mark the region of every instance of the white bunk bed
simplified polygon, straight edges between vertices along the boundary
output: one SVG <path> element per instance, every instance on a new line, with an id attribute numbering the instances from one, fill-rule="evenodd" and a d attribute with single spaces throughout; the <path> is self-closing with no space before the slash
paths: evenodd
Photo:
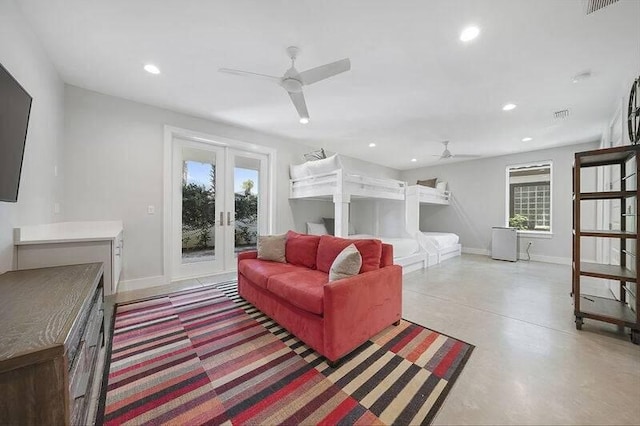
<path id="1" fill-rule="evenodd" d="M 335 236 L 344 237 L 348 236 L 349 205 L 352 198 L 368 198 L 394 200 L 405 200 L 406 182 L 392 179 L 376 178 L 348 172 L 344 170 L 338 156 L 333 156 L 325 159 L 314 161 L 310 161 L 300 165 L 292 165 L 290 171 L 290 199 L 311 199 L 330 200 L 334 202 Z"/>
<path id="2" fill-rule="evenodd" d="M 406 195 L 406 182 L 393 179 L 371 177 L 356 173 L 351 173 L 343 168 L 339 156 L 335 155 L 328 158 L 315 161 L 309 161 L 300 165 L 292 165 L 290 169 L 290 199 L 328 200 L 334 202 L 334 236 L 349 238 L 375 238 L 392 245 L 394 249 L 394 263 L 402 266 L 405 273 L 427 267 L 427 253 L 416 238 L 389 238 L 376 236 L 368 234 L 349 235 L 349 213 L 351 201 L 357 199 L 384 200 L 396 200 L 403 208 Z"/>
<path id="3" fill-rule="evenodd" d="M 428 266 L 438 264 L 445 260 L 461 255 L 461 244 L 459 244 L 459 235 L 452 233 L 430 232 L 417 232 L 417 238 L 422 246 L 428 254 Z"/>
<path id="4" fill-rule="evenodd" d="M 411 185 L 406 187 L 406 197 L 417 199 L 417 202 L 421 204 L 430 204 L 449 205 L 450 195 L 450 191 L 419 185 Z"/>
<path id="5" fill-rule="evenodd" d="M 427 267 L 432 266 L 446 260 L 461 255 L 461 248 L 458 235 L 451 233 L 427 232 L 422 232 L 419 227 L 420 217 L 420 205 L 449 205 L 451 196 L 450 191 L 418 185 L 412 185 L 407 187 L 406 192 L 406 212 L 407 232 L 411 235 L 415 235 L 420 244 L 427 253 L 428 258 Z"/>
<path id="6" fill-rule="evenodd" d="M 380 239 L 383 243 L 392 245 L 394 256 L 394 263 L 403 267 L 403 275 L 408 273 L 428 267 L 428 260 L 427 253 L 419 241 L 413 238 L 393 238 L 381 237 L 365 234 L 355 234 L 346 237 L 352 239 L 366 239 L 371 238 Z"/>

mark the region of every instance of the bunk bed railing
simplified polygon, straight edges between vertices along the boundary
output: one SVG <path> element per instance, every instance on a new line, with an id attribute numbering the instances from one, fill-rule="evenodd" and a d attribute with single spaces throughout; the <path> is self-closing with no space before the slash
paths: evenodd
<path id="1" fill-rule="evenodd" d="M 323 173 L 294 179 L 290 179 L 290 198 L 309 198 L 327 196 L 339 194 L 380 198 L 404 199 L 407 185 L 406 182 L 398 180 L 371 177 L 357 174 L 351 174 L 347 173 L 342 169 L 338 169 L 331 172 Z"/>

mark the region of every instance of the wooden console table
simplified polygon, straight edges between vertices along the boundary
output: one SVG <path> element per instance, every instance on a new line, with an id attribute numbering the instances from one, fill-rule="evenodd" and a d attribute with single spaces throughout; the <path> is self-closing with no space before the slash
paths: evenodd
<path id="1" fill-rule="evenodd" d="M 0 424 L 34 425 L 93 424 L 93 419 L 88 418 L 88 406 L 98 396 L 91 392 L 98 388 L 95 381 L 101 381 L 102 375 L 96 368 L 98 356 L 104 347 L 103 304 L 103 267 L 101 263 L 88 264 L 13 271 L 0 275 Z"/>

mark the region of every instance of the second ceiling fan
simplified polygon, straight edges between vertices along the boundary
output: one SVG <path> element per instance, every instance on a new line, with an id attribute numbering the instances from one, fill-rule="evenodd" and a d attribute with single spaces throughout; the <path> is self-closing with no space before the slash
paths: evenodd
<path id="1" fill-rule="evenodd" d="M 295 67 L 295 61 L 300 51 L 298 47 L 292 46 L 287 48 L 287 53 L 291 60 L 291 66 L 282 77 L 273 76 L 238 70 L 225 68 L 219 68 L 220 72 L 263 79 L 268 80 L 284 88 L 288 93 L 300 117 L 300 123 L 309 123 L 309 115 L 303 93 L 303 86 L 309 85 L 349 70 L 351 66 L 349 58 L 344 59 L 307 70 L 302 72 L 298 72 Z"/>
<path id="2" fill-rule="evenodd" d="M 449 141 L 443 141 L 444 149 L 444 151 L 439 155 L 433 155 L 431 156 L 439 157 L 439 160 L 455 158 L 477 158 L 481 156 L 477 155 L 455 155 L 450 152 L 448 148 Z"/>

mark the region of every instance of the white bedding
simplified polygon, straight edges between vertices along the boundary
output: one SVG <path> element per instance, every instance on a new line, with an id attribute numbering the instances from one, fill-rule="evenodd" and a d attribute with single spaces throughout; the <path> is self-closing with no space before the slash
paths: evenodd
<path id="1" fill-rule="evenodd" d="M 426 237 L 439 249 L 450 247 L 458 244 L 459 240 L 459 235 L 451 233 L 427 232 L 421 232 Z"/>
<path id="2" fill-rule="evenodd" d="M 366 234 L 356 234 L 352 235 L 349 235 L 348 238 L 353 239 L 380 239 L 384 243 L 392 245 L 393 247 L 394 258 L 401 258 L 406 257 L 415 253 L 419 251 L 419 245 L 418 241 L 414 239 L 404 238 L 396 238 L 378 237 Z"/>

